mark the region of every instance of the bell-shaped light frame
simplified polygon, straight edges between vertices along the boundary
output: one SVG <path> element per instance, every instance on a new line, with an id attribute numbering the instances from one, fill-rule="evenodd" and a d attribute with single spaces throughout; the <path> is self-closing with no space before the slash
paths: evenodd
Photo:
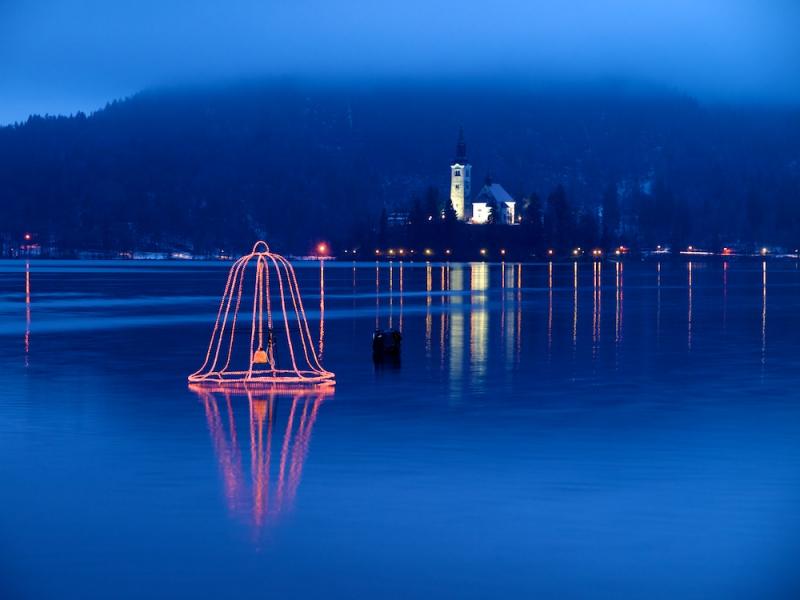
<path id="1" fill-rule="evenodd" d="M 199 370 L 189 376 L 189 382 L 197 384 L 290 386 L 303 385 L 333 385 L 335 375 L 322 367 L 314 348 L 294 269 L 286 258 L 271 252 L 265 241 L 259 241 L 254 246 L 252 252 L 238 259 L 230 269 L 205 359 Z M 252 290 L 252 308 L 244 308 L 250 301 L 250 290 Z"/>

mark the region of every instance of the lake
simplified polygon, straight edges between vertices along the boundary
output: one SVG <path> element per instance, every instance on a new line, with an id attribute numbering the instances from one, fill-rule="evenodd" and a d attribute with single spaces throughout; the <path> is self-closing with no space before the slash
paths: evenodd
<path id="1" fill-rule="evenodd" d="M 795 261 L 627 261 L 623 263 L 295 263 L 309 324 L 322 364 L 337 374 L 335 390 L 251 394 L 189 389 L 185 378 L 202 363 L 230 263 L 0 261 L 0 475 L 0 594 L 5 598 L 234 597 L 237 593 L 279 598 L 459 597 L 638 598 L 799 597 L 796 561 L 800 547 L 800 271 Z M 402 360 L 373 363 L 370 338 L 376 326 L 403 331 Z"/>

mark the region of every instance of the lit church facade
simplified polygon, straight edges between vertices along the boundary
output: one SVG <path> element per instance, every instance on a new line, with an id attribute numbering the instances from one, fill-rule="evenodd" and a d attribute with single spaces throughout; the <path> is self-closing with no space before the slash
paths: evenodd
<path id="1" fill-rule="evenodd" d="M 463 129 L 459 130 L 459 137 L 456 149 L 456 156 L 451 166 L 451 181 L 450 198 L 456 215 L 459 220 L 468 220 L 467 209 L 467 203 L 471 195 L 471 166 L 468 161 L 466 155 L 466 145 L 464 140 Z"/>
<path id="2" fill-rule="evenodd" d="M 450 198 L 456 215 L 459 220 L 466 221 L 473 224 L 485 224 L 489 222 L 493 206 L 497 208 L 496 222 L 500 224 L 516 224 L 516 203 L 510 194 L 498 183 L 493 182 L 489 176 L 473 201 L 471 195 L 471 166 L 466 155 L 466 146 L 462 129 L 459 133 L 459 137 L 456 148 L 456 156 L 451 166 L 451 179 Z"/>

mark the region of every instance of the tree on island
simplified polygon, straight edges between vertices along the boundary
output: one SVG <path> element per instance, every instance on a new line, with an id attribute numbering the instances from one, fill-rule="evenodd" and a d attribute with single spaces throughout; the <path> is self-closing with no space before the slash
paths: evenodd
<path id="1" fill-rule="evenodd" d="M 429 186 L 425 193 L 424 208 L 423 206 L 425 220 L 434 221 L 438 216 L 440 212 L 439 205 L 439 192 L 437 188 L 433 186 Z"/>
<path id="2" fill-rule="evenodd" d="M 689 243 L 691 234 L 691 222 L 688 202 L 683 198 L 676 200 L 673 199 L 673 215 L 670 239 L 673 249 L 682 249 Z"/>
<path id="3" fill-rule="evenodd" d="M 607 187 L 603 195 L 601 203 L 602 213 L 602 229 L 601 240 L 604 245 L 609 246 L 613 244 L 616 240 L 618 235 L 620 222 L 620 209 L 616 183 L 611 183 Z"/>
<path id="4" fill-rule="evenodd" d="M 562 251 L 568 249 L 572 242 L 574 237 L 574 225 L 573 214 L 565 191 L 563 185 L 558 185 L 549 195 L 547 201 L 547 206 L 544 223 L 545 235 L 546 241 L 557 249 Z"/>
<path id="5" fill-rule="evenodd" d="M 457 222 L 457 215 L 455 210 L 451 199 L 448 199 L 444 209 L 444 221 L 448 224 Z"/>
<path id="6" fill-rule="evenodd" d="M 586 209 L 581 212 L 577 224 L 576 239 L 572 241 L 574 244 L 587 249 L 596 247 L 599 241 L 599 223 L 594 211 Z"/>
<path id="7" fill-rule="evenodd" d="M 542 210 L 541 201 L 538 195 L 534 191 L 527 199 L 524 204 L 522 225 L 525 231 L 525 237 L 536 249 L 540 249 L 543 241 L 543 233 Z"/>
<path id="8" fill-rule="evenodd" d="M 487 205 L 488 212 L 487 219 L 487 224 L 494 225 L 499 224 L 500 220 L 498 206 L 496 201 L 492 198 Z"/>

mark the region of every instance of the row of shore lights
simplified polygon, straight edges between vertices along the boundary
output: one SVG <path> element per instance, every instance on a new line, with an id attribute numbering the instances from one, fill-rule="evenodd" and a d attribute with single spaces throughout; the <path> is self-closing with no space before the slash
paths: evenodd
<path id="1" fill-rule="evenodd" d="M 412 249 L 407 252 L 404 248 L 395 249 L 391 248 L 386 251 L 387 256 L 405 256 L 405 254 L 414 255 L 416 251 Z M 621 246 L 614 250 L 615 255 L 622 255 L 628 253 L 628 247 Z M 576 257 L 582 256 L 584 252 L 582 248 L 579 247 L 572 250 L 572 255 Z M 603 249 L 592 249 L 592 256 L 598 258 L 603 255 Z M 422 252 L 426 256 L 432 256 L 434 253 L 433 249 L 427 248 Z M 479 251 L 482 257 L 488 255 L 488 250 L 482 247 Z M 551 257 L 555 255 L 554 249 L 547 249 L 547 256 Z M 380 249 L 375 249 L 374 253 L 377 257 L 383 254 Z M 500 249 L 498 253 L 502 256 L 506 255 L 506 249 Z M 447 255 L 451 255 L 452 251 L 447 249 L 443 252 Z M 353 248 L 352 254 L 356 254 L 357 250 Z M 350 250 L 344 250 L 345 254 L 349 254 Z"/>
<path id="2" fill-rule="evenodd" d="M 619 246 L 614 250 L 614 254 L 618 256 L 623 255 L 628 253 L 629 249 L 624 246 Z M 584 251 L 580 246 L 572 250 L 572 257 L 579 257 L 583 255 Z M 592 256 L 595 258 L 599 258 L 603 256 L 604 250 L 596 248 L 591 251 Z M 554 252 L 551 248 L 547 252 L 548 256 L 553 256 Z"/>
<path id="3" fill-rule="evenodd" d="M 412 255 L 416 254 L 414 249 L 407 251 L 402 248 L 397 249 L 387 249 L 386 254 L 390 256 L 404 256 L 407 254 Z M 433 249 L 427 248 L 422 252 L 426 256 L 432 256 L 434 253 Z M 376 256 L 380 256 L 383 252 L 377 248 L 374 252 Z M 447 255 L 451 255 L 452 253 L 451 249 L 447 249 L 443 252 Z M 482 248 L 479 253 L 486 256 L 487 250 Z M 499 252 L 504 255 L 506 251 L 503 249 Z M 355 250 L 353 252 L 355 255 Z"/>
<path id="4" fill-rule="evenodd" d="M 404 248 L 394 249 L 393 248 L 386 251 L 387 256 L 396 256 L 415 255 L 415 250 L 410 250 L 407 252 Z M 620 246 L 614 249 L 614 253 L 617 257 L 629 253 L 629 248 L 625 246 Z M 580 247 L 575 247 L 571 253 L 573 257 L 579 257 L 584 254 L 584 250 Z M 596 248 L 591 251 L 592 256 L 596 258 L 602 257 L 604 253 L 603 249 Z M 317 249 L 319 254 L 323 255 L 327 253 L 327 246 L 324 244 L 320 244 Z M 722 255 L 728 255 L 733 254 L 733 251 L 727 247 L 722 248 Z M 433 249 L 427 248 L 422 252 L 426 256 L 432 256 L 434 253 Z M 769 254 L 769 249 L 765 247 L 761 247 L 760 253 L 763 257 Z M 555 249 L 548 249 L 546 253 L 549 258 L 555 256 Z M 485 247 L 479 250 L 481 256 L 485 256 L 489 253 Z M 345 254 L 356 254 L 357 250 L 353 248 L 352 252 L 349 250 L 344 250 Z M 379 257 L 383 252 L 379 249 L 375 249 L 374 254 Z M 690 245 L 687 249 L 690 252 L 697 252 L 696 248 Z M 500 249 L 499 252 L 502 257 L 506 255 L 506 249 Z M 450 249 L 446 249 L 444 252 L 447 256 L 452 254 Z M 662 251 L 663 247 L 659 244 L 657 251 Z"/>

